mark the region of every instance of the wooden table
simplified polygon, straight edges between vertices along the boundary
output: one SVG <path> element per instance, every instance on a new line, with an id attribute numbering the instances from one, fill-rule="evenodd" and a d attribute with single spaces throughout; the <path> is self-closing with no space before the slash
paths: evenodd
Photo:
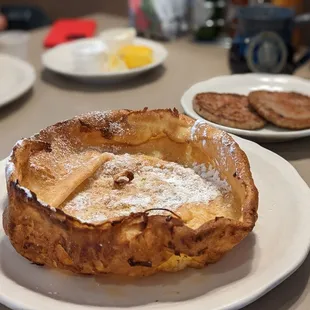
<path id="1" fill-rule="evenodd" d="M 220 75 L 229 73 L 227 62 L 227 51 L 217 46 L 193 44 L 186 38 L 165 44 L 170 54 L 165 66 L 126 83 L 114 85 L 94 85 L 82 84 L 43 70 L 41 65 L 42 43 L 48 28 L 32 32 L 29 49 L 29 61 L 36 67 L 37 79 L 33 90 L 22 98 L 0 110 L 0 131 L 2 135 L 0 153 L 0 158 L 6 158 L 14 144 L 18 139 L 32 135 L 48 125 L 87 111 L 125 108 L 130 109 L 139 109 L 144 107 L 155 108 L 169 108 L 176 107 L 180 109 L 180 97 L 187 88 L 196 82 Z M 310 255 L 300 269 L 283 283 L 262 298 L 244 309 L 249 310 L 284 310 L 291 309 L 310 310 L 310 285 L 309 281 L 310 267 Z M 264 146 L 277 153 L 289 161 L 299 172 L 310 186 L 310 138 L 290 142 L 277 144 L 269 144 Z M 126 25 L 127 20 L 106 15 L 93 15 L 98 22 L 98 28 Z M 299 76 L 310 78 L 309 68 L 305 67 L 296 72 Z M 8 309 L 0 305 L 0 310 Z M 273 265 L 277 262 L 269 262 Z"/>

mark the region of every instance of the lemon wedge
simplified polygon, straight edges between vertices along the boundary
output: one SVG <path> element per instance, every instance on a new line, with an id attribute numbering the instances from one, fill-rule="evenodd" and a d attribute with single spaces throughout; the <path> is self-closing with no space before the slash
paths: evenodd
<path id="1" fill-rule="evenodd" d="M 129 69 L 145 66 L 152 63 L 153 61 L 153 50 L 150 48 L 146 46 L 138 45 L 128 45 L 119 49 L 118 54 L 120 57 L 126 64 Z"/>
<path id="2" fill-rule="evenodd" d="M 128 68 L 125 62 L 117 55 L 113 54 L 109 54 L 108 57 L 106 65 L 106 71 L 111 72 L 119 72 L 128 71 Z"/>

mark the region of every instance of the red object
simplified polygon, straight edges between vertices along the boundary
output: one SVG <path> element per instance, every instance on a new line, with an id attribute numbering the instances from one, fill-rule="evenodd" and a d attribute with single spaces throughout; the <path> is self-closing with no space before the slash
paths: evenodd
<path id="1" fill-rule="evenodd" d="M 149 27 L 149 22 L 144 12 L 140 9 L 139 8 L 136 12 L 136 26 L 138 30 L 143 32 L 147 30 Z"/>
<path id="2" fill-rule="evenodd" d="M 62 19 L 55 22 L 49 32 L 44 41 L 44 46 L 49 48 L 65 42 L 71 41 L 76 39 L 92 37 L 94 35 L 96 28 L 96 23 L 94 20 L 86 19 Z"/>

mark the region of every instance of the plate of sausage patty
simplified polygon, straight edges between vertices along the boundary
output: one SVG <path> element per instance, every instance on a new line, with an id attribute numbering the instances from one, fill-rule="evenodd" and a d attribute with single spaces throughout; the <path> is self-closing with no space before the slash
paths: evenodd
<path id="1" fill-rule="evenodd" d="M 301 78 L 285 75 L 253 74 L 248 74 L 225 76 L 221 76 L 197 83 L 188 89 L 181 98 L 181 104 L 186 114 L 196 119 L 203 119 L 212 125 L 226 131 L 243 137 L 261 142 L 275 142 L 286 141 L 304 137 L 310 136 L 310 82 Z"/>

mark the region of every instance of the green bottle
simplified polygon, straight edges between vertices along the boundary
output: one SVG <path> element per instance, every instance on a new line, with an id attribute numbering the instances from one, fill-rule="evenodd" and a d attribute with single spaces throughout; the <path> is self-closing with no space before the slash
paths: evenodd
<path id="1" fill-rule="evenodd" d="M 194 36 L 196 40 L 201 41 L 212 41 L 216 40 L 221 32 L 224 25 L 224 19 L 225 13 L 226 1 L 222 0 L 194 0 L 192 10 L 192 23 L 194 32 Z"/>

